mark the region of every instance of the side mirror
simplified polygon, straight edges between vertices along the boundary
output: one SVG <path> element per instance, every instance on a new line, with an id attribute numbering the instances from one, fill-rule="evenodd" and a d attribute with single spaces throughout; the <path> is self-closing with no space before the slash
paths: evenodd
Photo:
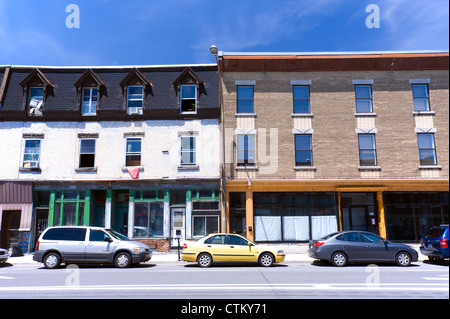
<path id="1" fill-rule="evenodd" d="M 248 242 L 248 246 L 250 246 L 250 247 L 254 245 L 252 244 L 254 243 Z"/>
<path id="2" fill-rule="evenodd" d="M 109 237 L 105 237 L 104 240 L 106 242 L 113 242 L 113 240 Z"/>

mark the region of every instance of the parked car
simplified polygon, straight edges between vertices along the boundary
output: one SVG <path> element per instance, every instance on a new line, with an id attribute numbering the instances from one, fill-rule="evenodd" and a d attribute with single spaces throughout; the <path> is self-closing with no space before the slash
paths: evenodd
<path id="1" fill-rule="evenodd" d="M 394 262 L 400 266 L 408 266 L 413 262 L 418 261 L 418 253 L 414 248 L 407 245 L 391 242 L 379 236 L 369 232 L 359 231 L 341 231 L 329 235 L 319 240 L 312 240 L 309 244 L 308 255 L 312 258 L 324 261 L 329 262 L 335 266 L 341 267 L 353 262 L 375 263 L 380 262 Z"/>
<path id="2" fill-rule="evenodd" d="M 42 262 L 46 268 L 51 269 L 57 268 L 62 263 L 83 263 L 114 264 L 119 268 L 125 268 L 137 263 L 149 261 L 152 257 L 152 253 L 147 245 L 131 240 L 121 234 L 110 229 L 106 229 L 97 227 L 52 227 L 45 230 L 40 237 L 37 243 L 33 261 Z"/>
<path id="3" fill-rule="evenodd" d="M 285 258 L 284 250 L 279 250 L 273 247 L 261 245 L 257 245 L 253 242 L 239 235 L 233 234 L 212 234 L 194 241 L 187 241 L 183 242 L 183 250 L 181 254 L 183 260 L 190 262 L 197 262 L 200 267 L 208 267 L 217 262 L 257 262 L 264 267 L 269 267 L 276 263 L 283 262 Z"/>
<path id="4" fill-rule="evenodd" d="M 430 261 L 437 262 L 441 262 L 445 259 L 449 259 L 449 225 L 438 225 L 440 226 L 435 226 L 428 230 L 422 237 L 420 241 L 420 250 L 423 255 L 427 256 Z"/>
<path id="5" fill-rule="evenodd" d="M 8 261 L 9 255 L 8 250 L 0 248 L 0 263 L 6 263 L 7 259 Z"/>

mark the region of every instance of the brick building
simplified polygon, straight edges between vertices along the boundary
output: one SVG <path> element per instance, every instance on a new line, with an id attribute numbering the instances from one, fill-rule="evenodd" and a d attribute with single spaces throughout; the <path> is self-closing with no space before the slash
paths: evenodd
<path id="1" fill-rule="evenodd" d="M 0 66 L 0 228 L 2 236 L 0 246 L 8 248 L 18 244 L 23 251 L 32 250 L 35 241 L 46 226 L 69 225 L 101 226 L 110 228 L 146 243 L 159 250 L 166 250 L 172 245 L 177 245 L 176 237 L 183 239 L 219 230 L 220 210 L 220 143 L 217 64 L 201 65 L 130 66 L 100 67 L 38 67 Z"/>
<path id="2" fill-rule="evenodd" d="M 277 54 L 227 53 L 219 52 L 224 114 L 226 185 L 226 207 L 225 224 L 228 231 L 245 234 L 250 239 L 265 242 L 287 242 L 314 239 L 337 230 L 355 229 L 372 231 L 393 240 L 418 240 L 425 229 L 435 224 L 449 223 L 449 74 L 448 53 L 383 53 Z"/>

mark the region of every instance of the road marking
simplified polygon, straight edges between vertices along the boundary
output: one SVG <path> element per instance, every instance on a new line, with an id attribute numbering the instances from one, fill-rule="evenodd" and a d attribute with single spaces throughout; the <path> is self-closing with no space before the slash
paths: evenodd
<path id="1" fill-rule="evenodd" d="M 102 291 L 125 290 L 192 290 L 200 291 L 209 290 L 277 290 L 348 290 L 352 291 L 359 290 L 377 290 L 384 291 L 388 290 L 397 291 L 448 291 L 450 285 L 446 284 L 410 284 L 394 283 L 384 284 L 381 283 L 377 284 L 227 284 L 221 285 L 209 284 L 165 284 L 143 285 L 103 285 L 81 286 L 52 286 L 44 287 L 40 286 L 22 287 L 0 287 L 0 292 L 37 291 L 43 292 L 50 291 Z"/>
<path id="2" fill-rule="evenodd" d="M 16 278 L 4 276 L 0 276 L 0 279 L 9 280 L 13 280 Z"/>
<path id="3" fill-rule="evenodd" d="M 443 281 L 449 281 L 449 275 L 447 274 L 443 275 L 438 276 L 440 277 L 424 277 L 422 278 L 426 280 Z"/>

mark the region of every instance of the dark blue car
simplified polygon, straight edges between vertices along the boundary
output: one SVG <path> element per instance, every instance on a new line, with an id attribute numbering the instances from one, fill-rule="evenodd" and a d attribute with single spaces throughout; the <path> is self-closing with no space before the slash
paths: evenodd
<path id="1" fill-rule="evenodd" d="M 437 262 L 441 262 L 445 259 L 449 259 L 449 225 L 438 225 L 440 226 L 435 226 L 427 231 L 422 237 L 420 243 L 421 243 L 420 250 L 422 254 L 428 257 L 430 261 Z"/>

